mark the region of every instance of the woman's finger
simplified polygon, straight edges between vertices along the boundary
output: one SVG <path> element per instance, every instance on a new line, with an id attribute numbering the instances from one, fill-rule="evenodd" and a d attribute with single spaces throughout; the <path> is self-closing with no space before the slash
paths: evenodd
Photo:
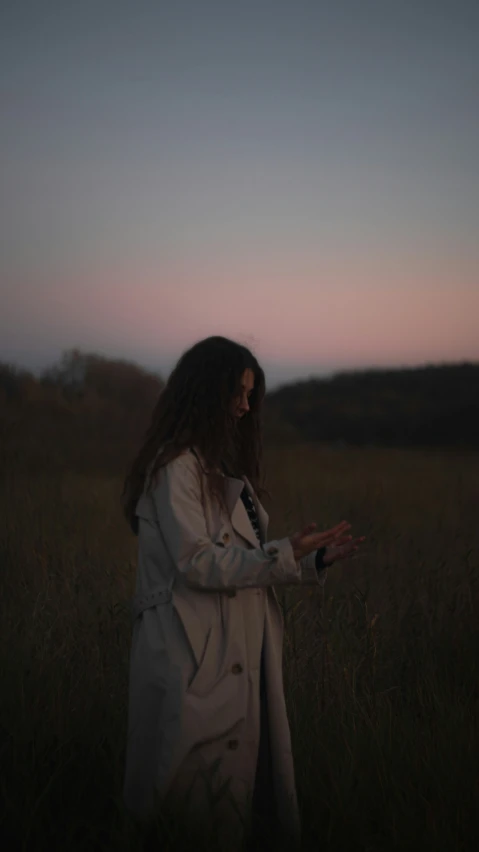
<path id="1" fill-rule="evenodd" d="M 344 537 L 343 536 L 344 540 L 351 541 L 355 544 L 361 544 L 366 540 L 366 536 L 361 536 L 353 537 L 353 536 L 349 534 L 349 535 Z"/>
<path id="2" fill-rule="evenodd" d="M 342 521 L 342 522 L 333 527 L 328 530 L 323 531 L 326 533 L 330 533 L 334 535 L 337 535 L 346 531 L 346 530 L 351 528 L 351 524 L 346 521 Z"/>
<path id="3" fill-rule="evenodd" d="M 346 532 L 347 530 L 351 529 L 351 525 L 348 521 L 343 521 L 334 527 L 327 530 L 323 530 L 320 534 L 324 535 L 328 535 L 337 536 L 341 534 Z"/>
<path id="4" fill-rule="evenodd" d="M 344 546 L 338 554 L 334 561 L 342 559 L 351 558 L 355 557 L 359 550 L 359 546 L 352 543 L 351 544 Z"/>
<path id="5" fill-rule="evenodd" d="M 339 536 L 343 535 L 351 528 L 351 524 L 347 521 L 343 521 L 331 529 L 314 535 L 312 539 L 312 543 L 319 548 L 333 542 L 336 542 Z M 300 533 L 296 534 L 293 538 L 298 541 L 308 536 L 312 536 L 317 526 L 316 522 L 310 522 Z"/>
<path id="6" fill-rule="evenodd" d="M 336 536 L 330 533 L 322 533 L 312 538 L 312 544 L 318 549 L 325 546 L 332 545 L 336 544 L 337 540 Z"/>
<path id="7" fill-rule="evenodd" d="M 339 546 L 343 544 L 346 544 L 352 540 L 352 535 L 347 535 L 349 536 L 343 536 L 338 539 L 336 539 L 335 544 Z"/>

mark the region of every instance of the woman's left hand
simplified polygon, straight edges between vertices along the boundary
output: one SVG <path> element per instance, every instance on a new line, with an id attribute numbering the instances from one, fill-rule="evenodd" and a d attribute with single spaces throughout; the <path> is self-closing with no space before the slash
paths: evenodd
<path id="1" fill-rule="evenodd" d="M 344 559 L 352 558 L 357 552 L 360 546 L 365 540 L 365 536 L 360 537 L 353 539 L 353 537 L 349 535 L 338 539 L 334 545 L 327 546 L 323 558 L 323 564 L 327 567 L 331 566 L 334 562 Z"/>

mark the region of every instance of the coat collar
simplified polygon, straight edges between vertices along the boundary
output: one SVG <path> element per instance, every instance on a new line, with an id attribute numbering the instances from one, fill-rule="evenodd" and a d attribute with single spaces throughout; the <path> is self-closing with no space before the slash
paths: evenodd
<path id="1" fill-rule="evenodd" d="M 225 499 L 227 508 L 231 518 L 232 525 L 236 532 L 244 538 L 254 547 L 258 547 L 258 539 L 254 530 L 243 502 L 240 498 L 241 493 L 245 485 L 253 501 L 257 513 L 262 545 L 265 541 L 269 519 L 268 515 L 256 495 L 251 484 L 245 475 L 241 479 L 221 473 L 225 480 Z M 207 472 L 204 462 L 199 452 L 195 449 L 194 453 L 200 462 L 205 473 Z"/>

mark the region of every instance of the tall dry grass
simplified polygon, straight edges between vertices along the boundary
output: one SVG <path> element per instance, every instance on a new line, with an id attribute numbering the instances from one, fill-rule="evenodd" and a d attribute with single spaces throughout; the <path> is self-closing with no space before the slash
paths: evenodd
<path id="1" fill-rule="evenodd" d="M 274 504 L 269 504 L 271 537 L 287 535 L 312 518 L 325 527 L 346 518 L 368 539 L 361 558 L 332 567 L 324 592 L 281 592 L 285 617 L 285 680 L 304 829 L 304 848 L 331 850 L 470 850 L 479 848 L 479 455 L 296 446 L 270 449 L 266 461 Z M 166 823 L 148 840 L 123 811 L 122 792 L 130 622 L 128 604 L 133 591 L 136 545 L 118 510 L 121 476 L 39 471 L 32 475 L 17 454 L 14 464 L 4 464 L 0 490 L 1 629 L 0 662 L 2 678 L 1 725 L 2 831 L 17 849 L 121 850 L 186 848 L 179 827 Z"/>

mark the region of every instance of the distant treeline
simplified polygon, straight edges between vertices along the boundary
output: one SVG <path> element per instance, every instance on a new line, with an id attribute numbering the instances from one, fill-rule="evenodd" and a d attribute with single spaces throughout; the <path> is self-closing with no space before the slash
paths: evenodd
<path id="1" fill-rule="evenodd" d="M 0 364 L 0 467 L 25 466 L 31 471 L 74 469 L 87 474 L 124 471 L 149 424 L 152 410 L 164 385 L 161 377 L 127 361 L 111 359 L 73 349 L 64 354 L 59 364 L 46 370 L 37 378 L 29 372 L 8 364 Z"/>
<path id="2" fill-rule="evenodd" d="M 444 447 L 479 449 L 479 364 L 464 363 L 405 369 L 380 369 L 341 373 L 328 379 L 313 379 L 285 386 L 267 395 L 264 415 L 266 441 L 342 442 L 353 445 Z M 0 362 L 0 445 L 3 458 L 8 454 L 27 454 L 32 465 L 59 467 L 70 463 L 80 468 L 117 470 L 119 462 L 137 447 L 149 424 L 152 410 L 164 385 L 163 377 L 127 361 L 111 359 L 73 349 L 64 354 L 59 364 L 46 370 L 38 378 L 28 371 Z"/>
<path id="3" fill-rule="evenodd" d="M 281 423 L 284 435 L 307 441 L 340 441 L 354 445 L 446 447 L 479 448 L 479 364 L 463 363 L 456 365 L 444 365 L 402 369 L 374 369 L 357 372 L 344 372 L 328 379 L 313 379 L 283 387 L 268 395 L 266 419 L 270 424 Z"/>

